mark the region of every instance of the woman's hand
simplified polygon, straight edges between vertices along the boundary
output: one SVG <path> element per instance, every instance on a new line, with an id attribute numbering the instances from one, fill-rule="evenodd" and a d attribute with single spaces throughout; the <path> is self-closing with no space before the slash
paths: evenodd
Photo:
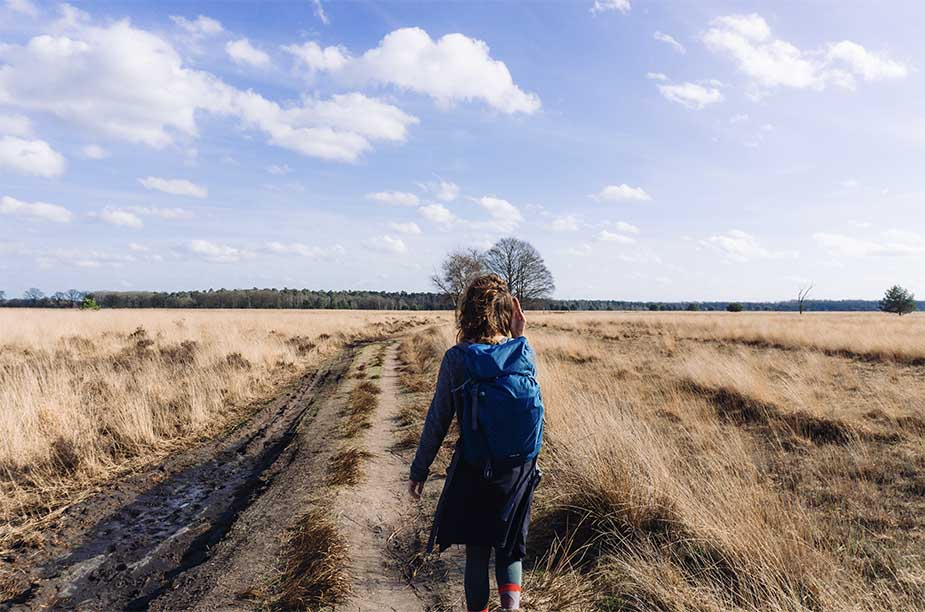
<path id="1" fill-rule="evenodd" d="M 513 300 L 513 313 L 511 325 L 511 333 L 513 338 L 523 337 L 526 324 L 526 319 L 519 300 L 515 297 Z"/>
<path id="2" fill-rule="evenodd" d="M 424 481 L 418 482 L 409 479 L 408 484 L 408 491 L 411 496 L 415 499 L 420 499 L 424 486 Z"/>

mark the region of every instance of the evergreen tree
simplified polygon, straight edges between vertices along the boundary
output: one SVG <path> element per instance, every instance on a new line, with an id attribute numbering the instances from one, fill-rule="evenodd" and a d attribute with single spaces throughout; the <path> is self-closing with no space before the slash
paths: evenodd
<path id="1" fill-rule="evenodd" d="M 879 303 L 879 307 L 881 311 L 901 315 L 916 311 L 916 305 L 914 295 L 904 288 L 898 285 L 895 285 L 886 291 L 884 297 Z"/>

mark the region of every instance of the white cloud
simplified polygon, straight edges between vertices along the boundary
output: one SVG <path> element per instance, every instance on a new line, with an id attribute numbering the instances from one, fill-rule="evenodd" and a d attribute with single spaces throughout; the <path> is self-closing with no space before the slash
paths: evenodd
<path id="1" fill-rule="evenodd" d="M 289 243 L 271 242 L 266 244 L 266 250 L 271 253 L 278 254 L 291 254 L 306 257 L 325 257 L 333 254 L 342 252 L 343 248 L 338 245 L 331 248 L 326 248 L 315 246 L 309 246 L 302 243 Z"/>
<path id="2" fill-rule="evenodd" d="M 225 47 L 226 52 L 236 63 L 258 67 L 267 67 L 270 63 L 270 58 L 267 53 L 255 47 L 249 42 L 247 38 L 243 38 L 238 40 L 228 42 Z"/>
<path id="3" fill-rule="evenodd" d="M 418 196 L 412 193 L 396 191 L 385 191 L 381 192 L 370 193 L 366 194 L 366 198 L 370 200 L 382 203 L 404 206 L 416 206 L 420 203 Z"/>
<path id="4" fill-rule="evenodd" d="M 662 96 L 670 101 L 678 103 L 688 108 L 700 110 L 704 108 L 705 106 L 723 101 L 724 97 L 720 91 L 714 87 L 705 87 L 699 84 L 687 82 L 679 84 L 658 84 L 657 87 Z"/>
<path id="5" fill-rule="evenodd" d="M 139 215 L 156 217 L 167 220 L 171 220 L 188 219 L 193 217 L 193 213 L 187 210 L 180 208 L 167 208 L 153 207 L 131 206 L 125 209 Z"/>
<path id="6" fill-rule="evenodd" d="M 482 208 L 488 212 L 491 218 L 490 227 L 498 229 L 499 231 L 506 232 L 512 231 L 523 219 L 521 212 L 516 207 L 506 200 L 492 196 L 484 196 L 475 200 Z"/>
<path id="7" fill-rule="evenodd" d="M 403 254 L 407 252 L 407 247 L 403 240 L 386 235 L 378 237 L 365 241 L 365 246 L 373 250 L 396 254 Z"/>
<path id="8" fill-rule="evenodd" d="M 240 260 L 253 257 L 253 252 L 246 250 L 200 239 L 190 241 L 188 248 L 190 253 L 211 262 L 218 263 L 235 263 L 240 261 Z"/>
<path id="9" fill-rule="evenodd" d="M 289 174 L 291 171 L 290 167 L 286 164 L 278 165 L 275 164 L 268 167 L 267 170 L 270 174 L 279 176 Z"/>
<path id="10" fill-rule="evenodd" d="M 454 200 L 459 196 L 461 189 L 459 185 L 453 182 L 444 180 L 434 181 L 435 182 L 417 183 L 420 189 L 432 195 L 437 199 L 446 202 L 450 202 Z"/>
<path id="11" fill-rule="evenodd" d="M 747 114 L 736 114 L 729 119 L 729 124 L 736 124 L 748 121 L 750 116 Z"/>
<path id="12" fill-rule="evenodd" d="M 66 159 L 46 142 L 41 140 L 31 140 L 10 136 L 0 138 L 0 169 L 7 168 L 20 173 L 44 177 L 52 177 L 62 175 L 66 168 Z"/>
<path id="13" fill-rule="evenodd" d="M 127 210 L 106 208 L 99 214 L 99 218 L 106 223 L 138 229 L 143 227 L 143 221 L 139 216 Z"/>
<path id="14" fill-rule="evenodd" d="M 541 102 L 535 94 L 524 92 L 514 83 L 506 64 L 490 57 L 490 49 L 485 42 L 457 33 L 448 34 L 435 41 L 422 28 L 402 28 L 385 35 L 378 47 L 369 50 L 359 57 L 350 57 L 342 48 L 330 47 L 321 50 L 303 45 L 298 53 L 291 48 L 287 49 L 314 70 L 326 70 L 340 75 L 350 83 L 391 85 L 401 89 L 431 96 L 441 107 L 448 108 L 460 101 L 481 100 L 500 112 L 509 113 L 521 112 L 530 114 L 540 110 Z"/>
<path id="15" fill-rule="evenodd" d="M 221 23 L 214 19 L 201 15 L 194 20 L 190 20 L 180 16 L 170 16 L 170 18 L 176 25 L 195 38 L 203 38 L 207 36 L 223 33 L 224 29 Z"/>
<path id="16" fill-rule="evenodd" d="M 771 251 L 760 244 L 755 237 L 741 230 L 731 230 L 723 234 L 714 235 L 700 243 L 719 252 L 731 260 L 739 262 L 745 262 L 752 259 L 769 259 L 795 257 L 796 253 L 789 251 Z"/>
<path id="17" fill-rule="evenodd" d="M 645 190 L 640 187 L 633 187 L 624 183 L 619 185 L 609 185 L 605 187 L 598 193 L 590 197 L 598 201 L 647 201 L 653 199 Z"/>
<path id="18" fill-rule="evenodd" d="M 592 252 L 592 248 L 590 244 L 584 243 L 579 245 L 565 249 L 564 253 L 568 255 L 583 257 L 590 256 Z"/>
<path id="19" fill-rule="evenodd" d="M 554 219 L 547 225 L 548 229 L 559 232 L 571 232 L 578 231 L 579 227 L 578 220 L 572 215 L 567 215 L 565 216 L 561 216 Z"/>
<path id="20" fill-rule="evenodd" d="M 325 25 L 329 25 L 330 21 L 325 11 L 321 0 L 312 0 L 313 5 L 315 14 L 321 22 Z"/>
<path id="21" fill-rule="evenodd" d="M 6 4 L 7 8 L 14 12 L 16 12 L 34 18 L 39 15 L 39 9 L 29 0 L 6 0 Z"/>
<path id="22" fill-rule="evenodd" d="M 12 115 L 0 114 L 0 135 L 27 136 L 31 134 L 32 128 L 31 122 L 29 118 L 23 115 L 16 114 Z"/>
<path id="23" fill-rule="evenodd" d="M 262 131 L 271 144 L 310 156 L 351 163 L 380 140 L 404 142 L 408 127 L 419 121 L 393 106 L 357 93 L 337 95 L 325 100 L 312 97 L 303 98 L 299 104 L 283 107 L 253 91 L 238 90 L 208 72 L 188 68 L 170 43 L 153 33 L 133 27 L 127 19 L 98 26 L 89 23 L 86 16 L 72 8 L 63 11 L 65 16 L 55 27 L 60 34 L 35 36 L 24 45 L 0 44 L 0 105 L 47 113 L 117 139 L 160 148 L 171 145 L 177 137 L 194 138 L 198 136 L 197 116 L 205 112 L 239 119 L 244 128 Z"/>
<path id="24" fill-rule="evenodd" d="M 597 235 L 597 239 L 601 241 L 614 242 L 622 244 L 631 244 L 635 243 L 635 239 L 625 235 L 612 232 L 605 230 L 601 230 Z"/>
<path id="25" fill-rule="evenodd" d="M 21 201 L 11 197 L 3 196 L 0 200 L 0 214 L 6 214 L 38 219 L 61 223 L 67 223 L 71 221 L 72 217 L 72 213 L 67 209 L 62 206 L 40 202 L 29 203 Z"/>
<path id="26" fill-rule="evenodd" d="M 414 222 L 393 222 L 389 223 L 389 227 L 393 230 L 400 233 L 411 235 L 418 235 L 422 233 L 420 227 Z"/>
<path id="27" fill-rule="evenodd" d="M 640 230 L 637 226 L 621 221 L 620 221 L 615 224 L 615 228 L 619 231 L 624 233 L 633 234 L 639 234 Z"/>
<path id="28" fill-rule="evenodd" d="M 81 152 L 82 156 L 87 159 L 96 160 L 104 159 L 110 156 L 109 151 L 98 145 L 92 144 L 82 147 Z"/>
<path id="29" fill-rule="evenodd" d="M 771 29 L 763 17 L 754 13 L 747 15 L 731 15 L 714 19 L 711 26 L 703 36 L 703 41 L 711 51 L 727 55 L 735 61 L 740 71 L 748 76 L 756 87 L 765 88 L 784 87 L 822 89 L 829 83 L 849 89 L 854 88 L 856 76 L 868 81 L 890 78 L 903 78 L 910 72 L 906 65 L 870 51 L 851 41 L 832 42 L 824 49 L 805 52 L 789 42 L 772 37 Z"/>
<path id="30" fill-rule="evenodd" d="M 140 184 L 147 189 L 160 191 L 172 195 L 185 196 L 199 198 L 204 198 L 208 197 L 208 189 L 204 187 L 183 179 L 167 179 L 150 176 L 142 179 L 138 179 Z"/>
<path id="31" fill-rule="evenodd" d="M 656 72 L 648 72 L 645 77 L 650 80 L 661 81 L 667 81 L 668 77 L 664 73 Z"/>
<path id="32" fill-rule="evenodd" d="M 656 31 L 652 37 L 657 41 L 668 44 L 678 52 L 682 54 L 686 54 L 686 48 L 672 36 L 658 31 Z"/>
<path id="33" fill-rule="evenodd" d="M 619 12 L 627 15 L 631 9 L 631 0 L 595 0 L 590 10 L 593 15 L 595 15 L 607 12 Z"/>
<path id="34" fill-rule="evenodd" d="M 342 70 L 350 62 L 350 56 L 345 48 L 338 46 L 322 47 L 313 40 L 299 45 L 291 45 L 283 46 L 282 49 L 293 55 L 300 62 L 312 73 L 319 71 L 336 72 Z"/>
<path id="35" fill-rule="evenodd" d="M 899 230 L 889 230 L 879 234 L 878 239 L 856 238 L 840 234 L 822 232 L 814 233 L 813 237 L 817 244 L 833 256 L 842 257 L 897 257 L 920 256 L 925 255 L 925 238 L 915 233 Z"/>
<path id="36" fill-rule="evenodd" d="M 418 209 L 420 214 L 430 221 L 439 225 L 450 225 L 460 220 L 444 205 L 437 203 L 423 206 Z"/>

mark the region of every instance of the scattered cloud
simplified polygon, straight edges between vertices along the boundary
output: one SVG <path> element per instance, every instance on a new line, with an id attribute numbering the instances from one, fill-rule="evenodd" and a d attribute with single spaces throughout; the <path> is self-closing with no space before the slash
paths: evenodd
<path id="1" fill-rule="evenodd" d="M 561 232 L 571 232 L 578 231 L 579 227 L 578 221 L 576 217 L 572 215 L 567 215 L 554 218 L 546 227 L 552 231 Z"/>
<path id="2" fill-rule="evenodd" d="M 372 148 L 373 141 L 405 142 L 408 127 L 419 121 L 392 105 L 355 93 L 335 95 L 327 99 L 306 96 L 297 104 L 283 106 L 251 90 L 241 90 L 229 85 L 211 73 L 186 67 L 178 51 L 164 38 L 134 26 L 126 19 L 99 26 L 91 24 L 87 15 L 68 6 L 54 29 L 61 34 L 36 35 L 24 44 L 0 44 L 0 104 L 21 109 L 44 112 L 113 138 L 163 149 L 179 138 L 198 138 L 197 116 L 206 113 L 238 119 L 243 128 L 264 133 L 269 143 L 308 156 L 350 163 Z M 114 90 L 127 95 L 111 95 Z"/>
<path id="3" fill-rule="evenodd" d="M 291 171 L 290 167 L 286 164 L 277 165 L 275 164 L 270 166 L 266 169 L 270 174 L 278 176 L 289 174 Z"/>
<path id="4" fill-rule="evenodd" d="M 409 235 L 418 235 L 422 233 L 420 227 L 414 222 L 393 222 L 389 223 L 389 227 L 393 230 L 397 232 Z"/>
<path id="5" fill-rule="evenodd" d="M 502 232 L 508 232 L 513 230 L 523 219 L 521 212 L 516 207 L 506 200 L 492 196 L 485 196 L 475 200 L 482 208 L 488 212 L 491 218 L 490 225 Z"/>
<path id="6" fill-rule="evenodd" d="M 434 41 L 424 29 L 414 27 L 395 30 L 384 37 L 376 47 L 357 57 L 352 57 L 341 47 L 322 48 L 312 44 L 286 48 L 312 71 L 327 71 L 338 75 L 349 83 L 388 85 L 432 97 L 440 107 L 449 108 L 461 101 L 481 100 L 496 110 L 505 113 L 534 113 L 541 108 L 541 101 L 535 94 L 525 92 L 516 85 L 506 65 L 490 56 L 490 49 L 485 42 L 457 33 L 448 34 Z"/>
<path id="7" fill-rule="evenodd" d="M 143 228 L 143 221 L 139 216 L 127 210 L 107 208 L 99 213 L 99 218 L 103 221 L 112 225 L 123 226 L 138 229 Z"/>
<path id="8" fill-rule="evenodd" d="M 39 10 L 31 0 L 6 0 L 5 4 L 9 10 L 34 18 L 39 16 Z"/>
<path id="9" fill-rule="evenodd" d="M 437 199 L 444 202 L 450 202 L 454 200 L 459 196 L 461 189 L 459 185 L 454 182 L 443 180 L 423 183 L 417 183 L 418 187 L 423 191 L 427 192 Z"/>
<path id="10" fill-rule="evenodd" d="M 339 245 L 332 247 L 309 246 L 302 243 L 292 243 L 270 242 L 265 245 L 265 250 L 273 254 L 296 255 L 307 257 L 326 257 L 343 252 L 344 248 Z"/>
<path id="11" fill-rule="evenodd" d="M 740 113 L 733 116 L 729 119 L 729 123 L 734 125 L 740 123 L 745 122 L 749 120 L 749 114 Z"/>
<path id="12" fill-rule="evenodd" d="M 365 246 L 372 250 L 396 254 L 403 254 L 407 252 L 407 247 L 403 240 L 386 235 L 370 239 L 365 242 Z"/>
<path id="13" fill-rule="evenodd" d="M 322 23 L 327 26 L 330 22 L 329 18 L 326 13 L 322 4 L 322 0 L 312 0 L 313 5 L 315 14 Z"/>
<path id="14" fill-rule="evenodd" d="M 176 25 L 187 33 L 195 38 L 201 38 L 222 33 L 224 29 L 221 23 L 214 19 L 201 15 L 199 15 L 195 20 L 190 20 L 181 16 L 170 16 L 170 18 Z"/>
<path id="15" fill-rule="evenodd" d="M 657 31 L 653 35 L 654 40 L 670 45 L 673 49 L 682 54 L 686 54 L 686 49 L 683 44 L 682 44 L 670 35 Z"/>
<path id="16" fill-rule="evenodd" d="M 66 168 L 66 159 L 46 142 L 41 140 L 30 140 L 12 136 L 0 137 L 0 169 L 7 168 L 19 173 L 44 177 L 54 177 L 63 174 Z"/>
<path id="17" fill-rule="evenodd" d="M 236 263 L 244 259 L 252 258 L 255 254 L 251 251 L 205 240 L 198 239 L 190 242 L 187 248 L 189 253 L 210 262 L 219 263 Z"/>
<path id="18" fill-rule="evenodd" d="M 610 201 L 648 201 L 652 199 L 650 195 L 645 190 L 640 187 L 634 187 L 624 184 L 618 185 L 610 185 L 606 186 L 598 193 L 591 196 L 595 200 L 603 202 Z"/>
<path id="19" fill-rule="evenodd" d="M 60 223 L 67 223 L 71 221 L 72 217 L 72 213 L 67 209 L 62 206 L 40 202 L 24 202 L 8 196 L 3 196 L 0 200 L 0 214 L 5 214 Z"/>
<path id="20" fill-rule="evenodd" d="M 184 196 L 199 198 L 208 198 L 208 189 L 187 180 L 179 179 L 167 179 L 150 176 L 139 180 L 139 183 L 147 189 L 160 191 L 171 195 Z"/>
<path id="21" fill-rule="evenodd" d="M 700 110 L 709 105 L 724 101 L 724 96 L 716 87 L 708 87 L 695 83 L 686 82 L 684 83 L 659 83 L 657 87 L 662 96 L 670 101 L 678 103 L 688 108 Z"/>
<path id="22" fill-rule="evenodd" d="M 0 114 L 0 135 L 27 136 L 31 134 L 32 130 L 31 120 L 26 116 L 18 114 L 8 115 L 4 114 Z"/>
<path id="23" fill-rule="evenodd" d="M 623 14 L 628 14 L 631 10 L 631 0 L 595 0 L 590 10 L 593 15 L 609 12 L 619 12 Z"/>
<path id="24" fill-rule="evenodd" d="M 430 221 L 437 224 L 447 226 L 460 220 L 444 205 L 436 203 L 422 206 L 417 210 L 420 214 Z"/>
<path id="25" fill-rule="evenodd" d="M 640 234 L 640 230 L 637 226 L 621 221 L 620 221 L 613 225 L 619 231 L 625 233 L 637 235 Z"/>
<path id="26" fill-rule="evenodd" d="M 701 241 L 701 245 L 711 248 L 719 252 L 731 261 L 744 262 L 754 259 L 792 258 L 797 254 L 792 251 L 772 251 L 761 245 L 754 236 L 741 230 L 731 230 L 723 234 L 713 235 L 705 241 Z"/>
<path id="27" fill-rule="evenodd" d="M 703 41 L 709 50 L 732 58 L 740 71 L 750 78 L 757 90 L 784 87 L 820 90 L 831 84 L 848 89 L 854 89 L 858 77 L 866 81 L 906 77 L 909 71 L 908 66 L 883 55 L 869 51 L 859 44 L 849 41 L 830 43 L 823 48 L 806 52 L 786 41 L 773 37 L 768 23 L 757 13 L 745 15 L 731 15 L 715 18 L 703 36 Z"/>
<path id="28" fill-rule="evenodd" d="M 382 203 L 404 206 L 417 206 L 420 201 L 417 195 L 412 193 L 396 191 L 385 191 L 381 192 L 370 193 L 366 194 L 366 198 L 370 200 Z"/>
<path id="29" fill-rule="evenodd" d="M 225 47 L 226 52 L 236 63 L 260 68 L 265 67 L 270 65 L 270 58 L 267 53 L 253 46 L 246 37 L 233 41 L 229 41 Z"/>
<path id="30" fill-rule="evenodd" d="M 574 247 L 570 247 L 564 250 L 564 254 L 574 256 L 585 257 L 591 255 L 592 251 L 591 245 L 586 243 L 582 243 Z"/>
<path id="31" fill-rule="evenodd" d="M 81 153 L 84 158 L 92 160 L 99 160 L 107 158 L 110 156 L 109 152 L 101 146 L 94 144 L 84 146 L 81 150 Z"/>
<path id="32" fill-rule="evenodd" d="M 645 77 L 650 80 L 661 81 L 669 81 L 668 77 L 664 73 L 656 72 L 648 72 Z"/>
<path id="33" fill-rule="evenodd" d="M 596 237 L 598 241 L 614 242 L 622 244 L 631 244 L 635 243 L 635 238 L 606 230 L 601 230 Z"/>
<path id="34" fill-rule="evenodd" d="M 821 232 L 813 233 L 813 238 L 817 244 L 833 256 L 840 257 L 904 257 L 925 255 L 925 238 L 918 234 L 911 232 L 899 230 L 888 230 L 879 234 L 876 239 L 866 238 L 857 238 L 840 234 Z"/>

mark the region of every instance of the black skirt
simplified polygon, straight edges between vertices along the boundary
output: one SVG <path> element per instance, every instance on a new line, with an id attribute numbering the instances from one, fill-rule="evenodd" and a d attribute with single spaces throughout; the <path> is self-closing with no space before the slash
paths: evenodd
<path id="1" fill-rule="evenodd" d="M 475 544 L 495 547 L 503 551 L 512 559 L 522 559 L 525 555 L 533 494 L 541 476 L 535 460 L 509 469 L 499 470 L 486 478 L 482 468 L 468 464 L 460 458 L 461 452 L 457 449 L 438 505 L 431 537 L 431 548 L 435 540 L 441 551 L 455 544 Z"/>

